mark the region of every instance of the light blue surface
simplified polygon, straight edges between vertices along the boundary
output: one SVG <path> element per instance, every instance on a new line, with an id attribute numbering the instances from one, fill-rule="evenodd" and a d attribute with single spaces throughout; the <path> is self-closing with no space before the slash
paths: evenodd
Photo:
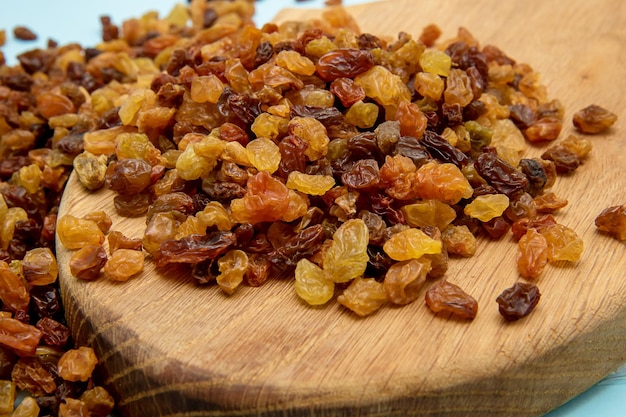
<path id="1" fill-rule="evenodd" d="M 0 29 L 7 29 L 7 44 L 2 48 L 9 64 L 16 63 L 15 56 L 23 51 L 35 48 L 45 48 L 48 38 L 52 38 L 62 44 L 77 42 L 86 46 L 92 46 L 100 42 L 101 28 L 98 17 L 105 14 L 111 16 L 113 23 L 118 24 L 129 17 L 137 17 L 150 10 L 157 10 L 161 15 L 168 14 L 175 2 L 171 0 L 108 0 L 95 2 L 80 0 L 19 0 L 8 6 L 4 4 L 3 11 L 0 15 Z M 626 417 L 626 365 L 616 372 L 598 383 L 588 390 L 559 408 L 549 413 L 544 417 Z M 257 3 L 256 23 L 260 25 L 272 19 L 282 7 L 302 7 L 311 8 L 323 6 L 325 0 L 315 0 L 298 3 L 292 0 L 262 0 Z M 20 24 L 27 25 L 39 35 L 39 40 L 35 42 L 15 41 L 12 36 L 12 27 Z M 345 5 L 364 3 L 369 0 L 343 0 Z"/>

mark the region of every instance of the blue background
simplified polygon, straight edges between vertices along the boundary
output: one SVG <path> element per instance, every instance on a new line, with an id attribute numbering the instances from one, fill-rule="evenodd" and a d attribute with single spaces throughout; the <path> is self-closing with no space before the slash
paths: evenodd
<path id="1" fill-rule="evenodd" d="M 4 3 L 3 11 L 0 15 L 0 29 L 7 29 L 7 42 L 2 49 L 8 64 L 12 65 L 16 63 L 16 55 L 23 51 L 35 48 L 45 48 L 48 38 L 54 39 L 61 45 L 72 42 L 77 42 L 85 46 L 93 46 L 100 42 L 101 28 L 99 19 L 100 15 L 110 15 L 114 24 L 119 24 L 124 20 L 131 17 L 138 17 L 150 10 L 156 10 L 161 15 L 167 15 L 175 2 L 171 0 L 108 0 L 95 2 L 80 0 L 19 0 L 8 6 Z M 626 365 L 619 370 L 598 383 L 582 394 L 544 417 L 626 417 Z M 323 7 L 325 0 L 314 0 L 303 2 L 296 2 L 292 0 L 262 0 L 257 2 L 257 12 L 254 20 L 259 25 L 271 20 L 280 9 L 286 7 L 304 7 L 308 8 Z M 18 24 L 26 25 L 38 34 L 39 38 L 36 42 L 19 41 L 12 38 L 12 28 Z M 373 0 L 343 0 L 345 5 L 364 3 Z"/>

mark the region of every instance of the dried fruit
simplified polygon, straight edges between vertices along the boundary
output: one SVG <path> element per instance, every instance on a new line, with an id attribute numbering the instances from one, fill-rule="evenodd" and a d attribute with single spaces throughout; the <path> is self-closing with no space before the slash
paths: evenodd
<path id="1" fill-rule="evenodd" d="M 511 231 L 520 244 L 518 266 L 523 277 L 538 277 L 547 262 L 576 261 L 581 256 L 582 240 L 552 217 L 568 200 L 551 192 L 557 173 L 571 173 L 589 156 L 592 142 L 572 135 L 546 150 L 541 159 L 526 157 L 526 142 L 555 140 L 563 128 L 564 106 L 557 100 L 550 100 L 536 73 L 528 65 L 517 63 L 494 46 L 482 47 L 465 28 L 455 38 L 434 46 L 441 32 L 435 25 L 425 27 L 419 41 L 402 32 L 394 41 L 359 32 L 356 23 L 340 7 L 327 12 L 325 22 L 272 25 L 257 29 L 250 24 L 253 6 L 238 2 L 192 2 L 189 8 L 179 4 L 164 20 L 152 15 L 125 23 L 121 28 L 102 17 L 103 45 L 82 50 L 75 45 L 30 51 L 19 56 L 19 67 L 2 72 L 0 94 L 0 298 L 6 313 L 17 322 L 4 322 L 2 351 L 31 355 L 38 344 L 65 346 L 68 329 L 58 320 L 62 313 L 53 255 L 55 231 L 66 248 L 73 250 L 69 271 L 81 279 L 95 279 L 101 274 L 117 280 L 126 280 L 142 270 L 145 250 L 157 267 L 184 262 L 198 284 L 214 284 L 230 295 L 242 284 L 258 286 L 277 276 L 294 275 L 295 292 L 309 304 L 324 304 L 341 292 L 336 301 L 364 316 L 387 304 L 408 304 L 418 297 L 425 279 L 445 276 L 449 256 L 473 257 L 480 232 L 496 240 Z M 97 211 L 80 218 L 57 216 L 59 199 L 72 169 L 87 190 L 110 189 L 118 216 L 146 216 L 146 230 L 140 238 L 113 231 L 110 216 Z M 59 386 L 55 405 L 66 415 L 108 415 L 113 403 L 105 390 L 84 390 L 88 385 L 55 379 Z M 426 298 L 437 308 L 451 309 L 465 318 L 476 315 L 475 301 L 445 280 L 433 285 Z M 573 121 L 580 131 L 609 128 L 616 118 L 609 112 L 586 111 L 576 115 Z M 599 229 L 623 240 L 623 208 L 612 208 L 596 220 Z M 102 245 L 108 232 L 109 255 Z"/>
<path id="2" fill-rule="evenodd" d="M 12 378 L 18 388 L 29 392 L 36 396 L 42 396 L 52 394 L 56 390 L 57 386 L 54 380 L 54 376 L 37 357 L 26 357 L 20 359 L 13 368 L 12 374 Z"/>
<path id="3" fill-rule="evenodd" d="M 57 365 L 58 371 L 58 375 L 66 381 L 86 381 L 90 378 L 95 367 L 98 362 L 98 358 L 92 348 L 82 346 L 78 348 L 69 350 L 60 357 Z"/>
<path id="4" fill-rule="evenodd" d="M 11 415 L 13 417 L 38 417 L 40 410 L 40 408 L 36 401 L 33 397 L 27 396 L 22 399 L 15 409 Z"/>
<path id="5" fill-rule="evenodd" d="M 573 117 L 573 123 L 576 128 L 582 132 L 592 134 L 604 132 L 612 126 L 617 120 L 617 115 L 606 109 L 598 105 L 592 104 L 576 112 Z"/>
<path id="6" fill-rule="evenodd" d="M 388 269 L 383 282 L 383 287 L 388 300 L 394 304 L 403 305 L 411 303 L 417 299 L 426 281 L 426 277 L 431 269 L 430 261 L 422 261 L 415 259 L 399 262 L 394 264 Z"/>
<path id="7" fill-rule="evenodd" d="M 394 234 L 387 240 L 383 246 L 384 252 L 396 261 L 404 261 L 412 259 L 418 259 L 426 254 L 439 254 L 442 250 L 442 242 L 432 238 L 421 230 L 416 228 L 408 228 Z"/>
<path id="8" fill-rule="evenodd" d="M 487 194 L 478 196 L 464 208 L 464 213 L 469 216 L 477 219 L 483 222 L 487 222 L 502 215 L 509 206 L 509 198 L 503 194 Z"/>
<path id="9" fill-rule="evenodd" d="M 98 245 L 103 243 L 105 238 L 104 234 L 96 222 L 89 220 L 81 219 L 71 215 L 67 214 L 59 218 L 57 225 L 57 233 L 60 241 L 66 249 L 79 249 L 88 245 Z"/>
<path id="10" fill-rule="evenodd" d="M 474 319 L 478 310 L 478 305 L 476 300 L 464 291 L 457 285 L 450 282 L 444 279 L 440 279 L 433 284 L 426 292 L 425 299 L 427 305 L 433 312 L 437 313 L 443 311 L 449 312 L 461 318 L 468 319 Z"/>
<path id="11" fill-rule="evenodd" d="M 530 283 L 520 282 L 516 282 L 513 286 L 504 290 L 496 299 L 500 314 L 508 321 L 514 321 L 523 318 L 532 312 L 540 300 L 541 295 L 537 286 Z"/>
<path id="12" fill-rule="evenodd" d="M 326 81 L 333 81 L 339 78 L 353 78 L 367 71 L 374 66 L 374 59 L 370 51 L 358 49 L 337 49 L 327 53 L 319 58 L 316 64 L 316 71 L 321 78 Z"/>
<path id="13" fill-rule="evenodd" d="M 540 276 L 548 262 L 548 242 L 545 237 L 541 233 L 531 227 L 520 239 L 518 243 L 517 265 L 519 273 L 523 278 L 532 279 Z"/>
<path id="14" fill-rule="evenodd" d="M 144 256 L 143 252 L 129 249 L 119 249 L 112 253 L 103 267 L 102 271 L 105 277 L 114 281 L 126 281 L 141 272 L 144 267 Z"/>
<path id="15" fill-rule="evenodd" d="M 37 36 L 32 30 L 25 26 L 17 26 L 13 29 L 13 33 L 16 38 L 22 40 L 28 41 L 32 41 L 37 39 Z"/>
<path id="16" fill-rule="evenodd" d="M 367 253 L 367 247 L 369 240 L 369 231 L 364 221 L 360 219 L 352 219 L 343 223 L 334 233 L 332 243 L 325 252 L 323 260 L 323 269 L 328 275 L 329 279 L 337 283 L 348 282 L 363 275 L 365 271 L 369 257 Z"/>
<path id="17" fill-rule="evenodd" d="M 80 399 L 86 406 L 89 411 L 89 415 L 95 417 L 106 417 L 113 411 L 115 403 L 113 398 L 103 387 L 95 386 L 93 388 L 85 390 L 81 395 Z"/>
<path id="18" fill-rule="evenodd" d="M 105 248 L 101 245 L 87 245 L 73 253 L 70 259 L 69 266 L 71 274 L 77 278 L 85 280 L 92 280 L 99 277 L 102 269 L 105 265 L 108 259 Z"/>
<path id="19" fill-rule="evenodd" d="M 30 285 L 47 285 L 55 282 L 58 275 L 58 266 L 53 252 L 48 248 L 34 248 L 34 249 L 27 251 L 22 261 L 22 270 L 24 277 Z"/>
<path id="20" fill-rule="evenodd" d="M 311 305 L 318 305 L 325 304 L 333 297 L 335 289 L 335 283 L 321 268 L 305 258 L 298 261 L 295 271 L 295 290 L 299 297 Z"/>
<path id="21" fill-rule="evenodd" d="M 0 261 L 0 300 L 2 300 L 3 307 L 7 307 L 9 310 L 18 311 L 26 311 L 30 301 L 30 297 L 27 289 L 25 285 L 18 275 L 15 273 L 5 261 Z"/>
<path id="22" fill-rule="evenodd" d="M 33 356 L 35 353 L 42 335 L 41 331 L 35 327 L 24 323 L 16 319 L 8 317 L 0 317 L 0 344 L 12 349 L 18 356 Z"/>
<path id="23" fill-rule="evenodd" d="M 227 252 L 221 257 L 217 261 L 220 274 L 217 276 L 216 280 L 220 288 L 227 294 L 232 295 L 237 287 L 241 284 L 248 267 L 248 255 L 242 250 L 235 249 Z"/>
<path id="24" fill-rule="evenodd" d="M 366 316 L 372 314 L 383 306 L 387 301 L 386 295 L 382 284 L 371 278 L 356 278 L 351 283 L 336 299 L 339 303 L 360 316 Z"/>
<path id="25" fill-rule="evenodd" d="M 584 242 L 572 229 L 559 224 L 547 226 L 541 229 L 540 233 L 545 237 L 548 245 L 548 262 L 566 261 L 575 262 L 579 260 L 582 254 L 584 247 Z"/>
<path id="26" fill-rule="evenodd" d="M 601 231 L 609 234 L 617 239 L 622 241 L 626 240 L 626 205 L 620 206 L 613 206 L 605 209 L 596 217 L 595 222 L 596 227 Z"/>

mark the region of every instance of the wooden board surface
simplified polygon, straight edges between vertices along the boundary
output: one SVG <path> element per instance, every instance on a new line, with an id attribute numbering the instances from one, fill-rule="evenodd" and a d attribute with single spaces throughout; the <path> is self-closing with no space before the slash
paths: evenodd
<path id="1" fill-rule="evenodd" d="M 401 308 L 386 308 L 362 320 L 333 303 L 316 309 L 299 301 L 289 281 L 274 281 L 260 288 L 244 287 L 228 298 L 215 286 L 198 288 L 176 267 L 157 274 L 150 266 L 141 276 L 121 285 L 105 281 L 81 282 L 70 276 L 67 266 L 69 254 L 58 246 L 63 298 L 74 337 L 95 347 L 103 365 L 105 381 L 119 398 L 119 410 L 126 416 L 364 416 L 541 415 L 581 392 L 626 361 L 626 245 L 596 231 L 593 220 L 604 207 L 626 203 L 626 142 L 624 124 L 626 120 L 626 3 L 619 0 L 573 1 L 423 0 L 392 0 L 350 8 L 364 31 L 395 36 L 401 29 L 417 37 L 425 24 L 438 23 L 446 38 L 454 36 L 459 25 L 467 28 L 484 44 L 493 43 L 519 61 L 528 63 L 541 73 L 551 95 L 565 104 L 567 122 L 576 110 L 594 102 L 618 113 L 619 121 L 607 134 L 593 136 L 594 152 L 572 177 L 558 179 L 554 192 L 569 198 L 570 205 L 557 215 L 560 222 L 575 229 L 585 240 L 586 252 L 575 266 L 549 266 L 537 283 L 544 295 L 535 312 L 520 322 L 507 323 L 497 314 L 496 296 L 517 280 L 514 242 L 481 242 L 475 259 L 452 259 L 447 278 L 467 289 L 479 302 L 479 314 L 472 323 L 430 313 L 421 300 Z M 80 215 L 97 209 L 114 214 L 109 192 L 85 193 L 73 177 L 64 196 L 61 212 Z M 134 237 L 141 236 L 145 219 L 121 219 L 114 216 L 114 228 Z M 280 12 L 277 20 L 310 18 L 309 11 L 291 10 Z M 563 134 L 573 131 L 568 122 Z"/>

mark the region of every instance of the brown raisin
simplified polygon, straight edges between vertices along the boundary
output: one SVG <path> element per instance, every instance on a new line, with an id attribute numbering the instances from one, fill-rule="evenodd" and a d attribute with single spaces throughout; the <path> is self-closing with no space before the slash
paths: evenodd
<path id="1" fill-rule="evenodd" d="M 617 115 L 606 109 L 597 105 L 593 104 L 576 112 L 573 117 L 573 125 L 579 130 L 584 133 L 591 133 L 589 134 L 601 133 L 609 129 L 617 120 Z"/>
<path id="2" fill-rule="evenodd" d="M 437 313 L 443 311 L 449 312 L 461 318 L 468 319 L 474 319 L 478 310 L 478 304 L 476 300 L 464 291 L 457 285 L 450 282 L 444 279 L 440 279 L 432 285 L 426 292 L 425 300 L 427 305 L 433 312 Z"/>
<path id="3" fill-rule="evenodd" d="M 596 217 L 595 222 L 596 227 L 601 231 L 609 234 L 617 239 L 622 241 L 626 240 L 626 205 L 620 206 L 613 206 L 605 209 Z"/>
<path id="4" fill-rule="evenodd" d="M 13 29 L 13 33 L 16 38 L 22 40 L 28 41 L 32 41 L 37 39 L 37 37 L 36 33 L 32 31 L 32 30 L 25 26 L 17 26 Z"/>

